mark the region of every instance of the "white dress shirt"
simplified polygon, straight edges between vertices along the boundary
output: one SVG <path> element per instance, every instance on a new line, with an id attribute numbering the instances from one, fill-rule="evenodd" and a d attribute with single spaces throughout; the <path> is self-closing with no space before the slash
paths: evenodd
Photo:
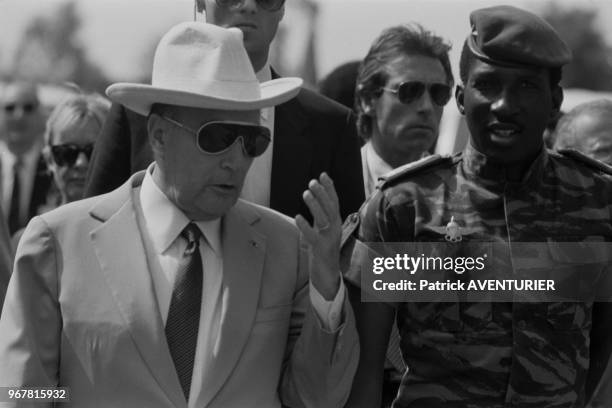
<path id="1" fill-rule="evenodd" d="M 22 162 L 18 177 L 20 182 L 19 213 L 19 217 L 22 222 L 26 220 L 28 216 L 31 197 L 37 170 L 40 153 L 40 145 L 36 144 L 22 156 Z M 15 155 L 9 150 L 5 143 L 0 142 L 0 171 L 1 177 L 0 181 L 1 185 L 0 193 L 2 199 L 1 204 L 5 214 L 5 218 L 9 216 L 12 196 L 14 175 L 13 174 L 14 164 L 17 159 Z"/>
<path id="2" fill-rule="evenodd" d="M 270 207 L 270 198 L 273 146 L 275 110 L 273 106 L 261 109 L 261 116 L 260 123 L 270 130 L 271 141 L 265 152 L 262 155 L 255 158 L 246 176 L 241 194 L 241 198 L 258 204 L 266 207 Z M 271 80 L 271 69 L 269 63 L 266 63 L 264 67 L 255 74 L 260 83 Z"/>
<path id="3" fill-rule="evenodd" d="M 371 141 L 368 141 L 361 149 L 362 165 L 365 193 L 367 197 L 373 193 L 380 177 L 394 169 L 378 155 L 372 145 Z"/>
<path id="4" fill-rule="evenodd" d="M 190 221 L 165 195 L 155 183 L 151 175 L 155 163 L 147 169 L 138 197 L 142 212 L 139 216 L 146 232 L 143 237 L 156 297 L 164 326 L 167 320 L 174 283 L 177 277 L 180 259 L 187 245 L 186 241 L 180 237 L 180 233 Z M 202 386 L 205 376 L 216 374 L 207 372 L 212 357 L 219 349 L 218 342 L 222 315 L 223 265 L 222 249 L 221 218 L 216 220 L 196 223 L 202 232 L 199 248 L 203 264 L 203 283 L 199 330 L 188 407 L 193 408 L 202 406 Z M 333 331 L 338 329 L 342 320 L 341 311 L 346 289 L 342 283 L 335 299 L 327 302 L 311 283 L 310 288 L 310 300 L 324 330 Z"/>

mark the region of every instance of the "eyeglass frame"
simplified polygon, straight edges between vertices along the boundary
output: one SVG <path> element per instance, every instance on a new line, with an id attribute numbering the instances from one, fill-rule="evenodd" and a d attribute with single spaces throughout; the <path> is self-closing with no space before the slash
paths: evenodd
<path id="1" fill-rule="evenodd" d="M 382 87 L 381 89 L 389 92 L 395 94 L 399 102 L 406 105 L 412 103 L 420 98 L 427 92 L 432 101 L 436 106 L 440 107 L 444 107 L 450 100 L 452 96 L 452 87 L 446 83 L 440 82 L 409 81 L 403 81 L 394 88 Z M 416 98 L 409 102 L 404 102 L 400 99 L 399 94 L 399 90 L 404 84 L 408 84 L 411 83 L 418 83 L 424 85 L 424 89 L 422 93 Z M 431 92 L 431 88 L 436 85 L 448 87 L 447 100 L 442 104 L 440 104 L 435 101 Z"/>
<path id="2" fill-rule="evenodd" d="M 217 156 L 225 153 L 231 149 L 233 145 L 240 140 L 242 140 L 240 144 L 243 152 L 248 158 L 255 158 L 261 156 L 262 153 L 256 156 L 252 156 L 247 152 L 243 135 L 239 136 L 228 146 L 224 149 L 218 152 L 210 152 L 202 148 L 198 142 L 199 134 L 201 129 L 211 124 L 229 124 L 261 128 L 265 129 L 268 133 L 267 139 L 269 144 L 271 141 L 269 130 L 265 126 L 257 125 L 248 122 L 234 121 L 210 121 L 203 124 L 196 130 L 173 119 L 164 115 L 158 114 L 158 116 L 165 120 L 190 133 L 194 136 L 196 146 L 202 153 L 213 156 Z"/>
<path id="3" fill-rule="evenodd" d="M 94 143 L 81 144 L 71 143 L 65 143 L 53 145 L 49 144 L 49 153 L 54 163 L 58 166 L 71 168 L 75 165 L 81 153 L 85 155 L 88 160 L 91 160 L 92 155 L 94 147 Z M 71 164 L 66 162 L 65 164 L 60 164 L 56 159 L 54 151 L 53 153 L 54 148 L 68 146 L 77 147 L 78 152 Z M 89 151 L 89 153 L 86 152 Z"/>

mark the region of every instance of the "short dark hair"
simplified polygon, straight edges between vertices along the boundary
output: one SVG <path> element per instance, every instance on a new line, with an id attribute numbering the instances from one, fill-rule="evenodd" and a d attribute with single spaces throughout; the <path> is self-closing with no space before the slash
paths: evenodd
<path id="1" fill-rule="evenodd" d="M 357 126 L 359 135 L 366 140 L 371 137 L 372 127 L 372 118 L 364 112 L 361 102 L 364 98 L 372 98 L 380 95 L 389 77 L 385 66 L 402 55 L 420 55 L 434 58 L 440 61 L 447 77 L 447 84 L 452 87 L 455 83 L 448 54 L 451 48 L 450 44 L 442 38 L 425 29 L 420 24 L 414 23 L 407 25 L 399 25 L 385 29 L 373 43 L 361 64 L 356 82 L 355 101 L 355 110 L 357 114 Z"/>
<path id="2" fill-rule="evenodd" d="M 459 75 L 462 83 L 464 86 L 467 82 L 469 70 L 472 63 L 476 58 L 469 48 L 468 44 L 466 39 L 463 44 L 459 64 Z M 549 80 L 551 88 L 552 89 L 556 88 L 559 84 L 562 78 L 562 67 L 556 68 L 549 68 Z"/>

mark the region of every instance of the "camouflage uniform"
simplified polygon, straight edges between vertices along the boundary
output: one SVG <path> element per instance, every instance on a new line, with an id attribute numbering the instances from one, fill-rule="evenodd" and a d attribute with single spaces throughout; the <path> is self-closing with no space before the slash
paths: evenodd
<path id="1" fill-rule="evenodd" d="M 445 242 L 443 229 L 453 217 L 458 224 L 476 233 L 463 237 L 464 241 L 476 240 L 511 243 L 518 242 L 577 241 L 589 240 L 612 241 L 612 170 L 575 152 L 557 153 L 542 150 L 520 183 L 506 181 L 504 168 L 488 162 L 486 157 L 468 146 L 464 152 L 452 157 L 433 156 L 398 169 L 388 175 L 357 215 L 349 216 L 344 231 L 343 259 L 353 259 L 345 274 L 346 280 L 360 286 L 359 259 L 351 253 L 357 239 L 363 242 Z M 394 407 L 571 407 L 583 405 L 590 358 L 589 346 L 592 329 L 593 303 L 402 303 L 397 305 L 397 323 L 401 336 L 402 354 L 409 368 L 404 377 Z M 498 267 L 506 267 L 513 259 L 496 259 Z"/>

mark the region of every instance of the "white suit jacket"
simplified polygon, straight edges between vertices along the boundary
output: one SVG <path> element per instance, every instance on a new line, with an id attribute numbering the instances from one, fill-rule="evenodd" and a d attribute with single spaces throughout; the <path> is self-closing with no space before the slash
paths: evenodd
<path id="1" fill-rule="evenodd" d="M 71 401 L 61 407 L 187 407 L 169 351 L 148 267 L 133 200 L 145 172 L 139 172 L 117 190 L 107 194 L 72 203 L 33 219 L 21 239 L 0 322 L 0 386 L 63 386 L 71 388 Z M 325 332 L 313 312 L 308 295 L 308 257 L 296 227 L 290 219 L 273 211 L 240 200 L 222 220 L 224 270 L 223 285 L 223 308 L 220 332 L 220 348 L 208 370 L 214 372 L 203 386 L 209 407 L 301 407 L 341 407 L 347 398 L 358 361 L 359 346 L 352 312 L 346 300 L 343 307 L 344 323 L 336 333 Z"/>

